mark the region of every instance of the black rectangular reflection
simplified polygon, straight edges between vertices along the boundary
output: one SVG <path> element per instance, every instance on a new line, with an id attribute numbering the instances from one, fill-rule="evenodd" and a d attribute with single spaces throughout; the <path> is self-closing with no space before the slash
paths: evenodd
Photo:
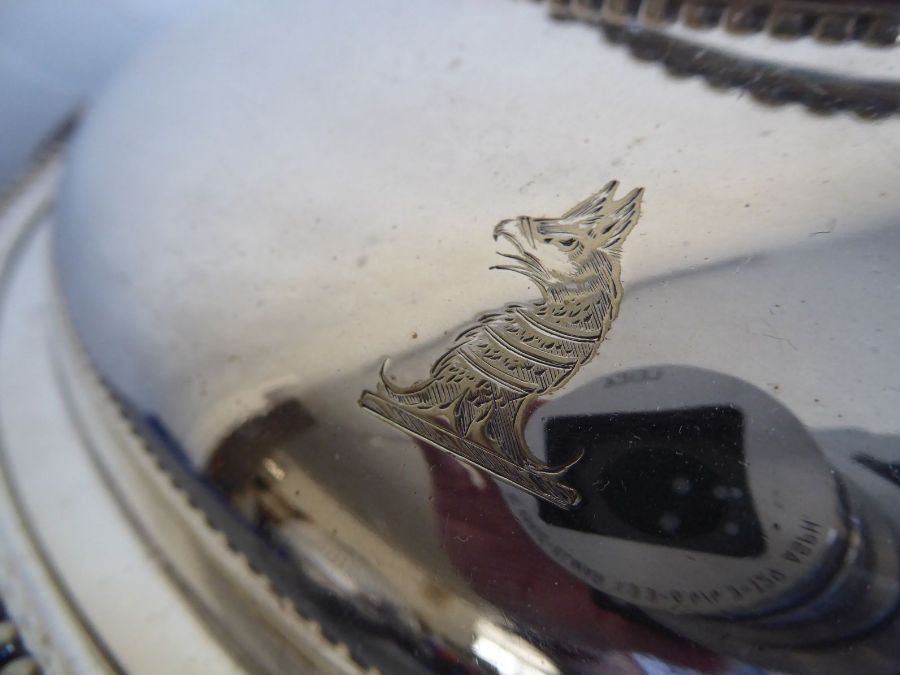
<path id="1" fill-rule="evenodd" d="M 545 435 L 549 463 L 562 462 L 582 448 L 585 456 L 565 475 L 565 481 L 580 491 L 583 503 L 569 513 L 542 502 L 539 516 L 550 525 L 607 536 L 734 557 L 756 557 L 765 551 L 765 542 L 748 485 L 744 449 L 744 421 L 742 412 L 733 406 L 708 406 L 660 411 L 555 417 L 546 420 Z"/>

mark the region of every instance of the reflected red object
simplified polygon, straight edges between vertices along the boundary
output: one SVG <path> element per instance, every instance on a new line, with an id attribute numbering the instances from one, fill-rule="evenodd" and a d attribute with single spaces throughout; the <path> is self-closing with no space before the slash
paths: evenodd
<path id="1" fill-rule="evenodd" d="M 610 672 L 611 658 L 615 658 L 618 673 L 631 661 L 618 658 L 608 652 L 635 652 L 649 654 L 667 661 L 708 673 L 722 672 L 728 664 L 727 660 L 703 648 L 650 626 L 646 626 L 597 605 L 592 588 L 557 564 L 534 543 L 511 513 L 494 482 L 485 474 L 460 462 L 448 454 L 421 443 L 422 450 L 431 470 L 436 518 L 445 549 L 451 561 L 473 590 L 506 612 L 522 630 L 540 638 L 542 648 L 561 661 L 576 659 L 580 672 Z"/>

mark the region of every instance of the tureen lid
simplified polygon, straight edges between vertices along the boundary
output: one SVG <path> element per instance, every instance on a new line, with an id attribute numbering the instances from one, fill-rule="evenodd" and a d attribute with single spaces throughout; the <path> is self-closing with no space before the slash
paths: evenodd
<path id="1" fill-rule="evenodd" d="M 53 267 L 68 329 L 69 377 L 82 347 L 84 368 L 130 421 L 192 503 L 249 560 L 229 606 L 251 596 L 253 613 L 223 623 L 250 626 L 240 649 L 266 653 L 315 624 L 362 667 L 399 668 L 405 657 L 501 667 L 508 653 L 544 673 L 585 661 L 584 653 L 648 652 L 690 666 L 726 667 L 726 662 L 672 639 L 662 628 L 771 667 L 807 668 L 822 643 L 871 630 L 895 602 L 895 538 L 857 481 L 848 438 L 897 434 L 896 274 L 896 120 L 865 122 L 843 115 L 819 118 L 798 107 L 769 108 L 698 82 L 680 82 L 604 43 L 586 25 L 549 22 L 540 5 L 463 0 L 431 5 L 379 0 L 362 4 L 234 5 L 170 34 L 128 71 L 89 112 L 70 150 L 53 226 Z M 578 497 L 552 500 L 575 457 L 659 457 L 638 435 L 609 449 L 610 431 L 649 426 L 669 439 L 685 418 L 679 403 L 730 434 L 735 451 L 672 441 L 671 452 L 697 454 L 648 481 L 671 499 L 634 519 L 621 515 L 627 498 L 569 518 L 584 492 L 601 487 L 614 462 L 585 462 L 598 476 L 578 474 Z M 535 451 L 557 417 L 601 415 L 608 434 L 553 466 L 548 452 L 514 455 L 519 441 Z M 702 484 L 716 515 L 705 531 L 681 527 L 688 494 Z M 621 611 L 651 632 L 623 630 L 618 641 L 606 637 Z M 157 543 L 177 562 L 192 558 L 188 547 L 156 534 Z M 820 611 L 842 617 L 821 630 L 808 616 Z M 217 588 L 195 575 L 207 611 Z M 825 433 L 824 427 L 860 427 L 863 436 Z M 112 467 L 129 444 L 123 441 L 103 456 Z M 885 632 L 872 657 L 884 668 Z M 277 598 L 289 598 L 296 613 L 279 612 Z M 291 661 L 278 648 L 267 669 Z M 591 524 L 599 517 L 620 518 L 614 528 Z M 214 560 L 212 535 L 197 545 Z M 126 503 L 141 491 L 118 485 Z M 652 586 L 664 567 L 667 588 Z M 781 625 L 804 626 L 782 638 Z"/>

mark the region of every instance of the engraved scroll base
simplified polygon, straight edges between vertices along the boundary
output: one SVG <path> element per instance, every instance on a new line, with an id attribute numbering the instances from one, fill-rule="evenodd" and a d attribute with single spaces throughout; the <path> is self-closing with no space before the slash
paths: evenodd
<path id="1" fill-rule="evenodd" d="M 394 426 L 431 445 L 471 464 L 535 496 L 563 509 L 571 509 L 579 503 L 580 495 L 575 489 L 560 482 L 556 476 L 541 473 L 518 466 L 499 457 L 488 448 L 459 436 L 440 426 L 415 415 L 403 407 L 366 390 L 358 402 L 363 408 Z"/>

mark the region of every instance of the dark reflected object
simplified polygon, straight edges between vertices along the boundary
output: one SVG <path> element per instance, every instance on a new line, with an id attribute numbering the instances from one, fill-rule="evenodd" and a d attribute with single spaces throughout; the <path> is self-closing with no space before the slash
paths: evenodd
<path id="1" fill-rule="evenodd" d="M 765 542 L 749 491 L 745 470 L 743 413 L 732 406 L 709 406 L 656 412 L 552 418 L 547 421 L 546 432 L 549 461 L 575 447 L 584 448 L 584 459 L 569 472 L 569 479 L 584 497 L 583 506 L 570 513 L 541 504 L 540 517 L 549 524 L 586 532 L 737 557 L 753 557 L 765 551 Z"/>
<path id="2" fill-rule="evenodd" d="M 867 483 L 855 484 L 856 475 L 841 475 L 829 464 L 812 435 L 784 405 L 763 390 L 729 375 L 692 367 L 658 366 L 620 372 L 594 381 L 544 404 L 530 419 L 525 432 L 530 446 L 549 460 L 583 450 L 585 458 L 565 476 L 583 495 L 583 503 L 569 513 L 503 488 L 507 503 L 532 540 L 562 567 L 595 588 L 595 599 L 605 608 L 628 605 L 675 632 L 703 644 L 779 670 L 838 673 L 862 665 L 868 672 L 893 673 L 896 665 L 892 645 L 898 634 L 894 620 L 900 599 L 897 535 L 880 504 L 869 497 Z M 889 466 L 862 462 L 893 481 Z"/>
<path id="3" fill-rule="evenodd" d="M 210 479 L 217 488 L 233 498 L 238 498 L 254 487 L 254 483 L 260 481 L 257 472 L 262 463 L 273 449 L 283 446 L 315 423 L 311 415 L 301 402 L 292 397 L 279 401 L 273 401 L 272 408 L 264 413 L 241 424 L 221 441 L 210 459 L 206 470 Z"/>
<path id="4" fill-rule="evenodd" d="M 552 461 L 556 453 L 584 452 L 584 459 L 565 476 L 583 493 L 583 504 L 567 514 L 506 491 L 510 503 L 527 528 L 557 560 L 603 592 L 648 609 L 698 615 L 760 616 L 807 595 L 837 568 L 854 534 L 839 483 L 808 431 L 790 411 L 765 392 L 737 378 L 699 368 L 676 366 L 656 366 L 611 374 L 547 402 L 530 419 L 525 429 L 529 446 Z"/>

